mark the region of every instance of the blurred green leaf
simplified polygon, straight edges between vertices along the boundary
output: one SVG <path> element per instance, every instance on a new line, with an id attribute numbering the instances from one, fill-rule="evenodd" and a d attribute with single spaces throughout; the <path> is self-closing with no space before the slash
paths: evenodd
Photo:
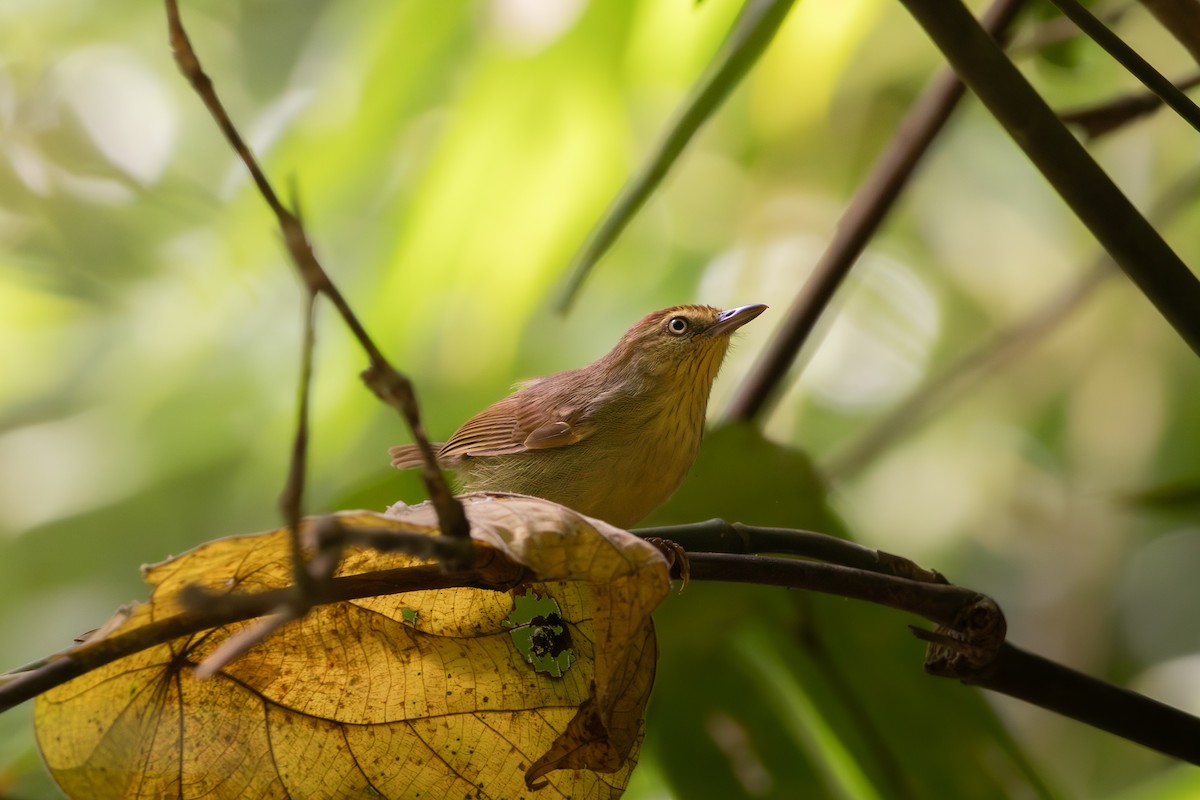
<path id="1" fill-rule="evenodd" d="M 514 379 L 580 365 L 603 353 L 642 312 L 679 302 L 788 304 L 856 186 L 940 58 L 899 6 L 880 0 L 798 5 L 686 153 L 631 236 L 626 233 L 567 320 L 546 311 L 545 298 L 653 124 L 669 113 L 727 33 L 743 2 L 572 3 L 556 29 L 512 2 L 352 4 L 305 0 L 289 4 L 183 4 L 194 40 L 224 97 L 283 189 L 294 176 L 318 252 L 380 346 L 417 384 L 428 431 L 438 439 L 504 393 Z M 274 527 L 292 433 L 300 292 L 268 215 L 169 56 L 160 3 L 72 0 L 68 3 L 0 3 L 0 273 L 0 355 L 7 377 L 0 390 L 0 644 L 10 667 L 46 655 L 143 593 L 136 567 L 218 536 Z M 1146 618 L 1110 614 L 1136 548 L 1174 531 L 1196 508 L 1166 480 L 1195 478 L 1200 426 L 1197 362 L 1137 295 L 1112 282 L 1047 340 L 833 489 L 857 533 L 1000 598 L 1016 636 L 1092 674 L 1123 682 L 1157 667 L 1132 638 Z M 696 583 L 662 610 L 663 651 L 647 752 L 634 778 L 658 796 L 738 796 L 773 780 L 759 796 L 829 796 L 821 746 L 850 753 L 874 789 L 912 796 L 931 784 L 895 779 L 895 730 L 930 739 L 913 770 L 924 777 L 935 760 L 956 788 L 966 767 L 948 766 L 970 742 L 1001 749 L 1004 741 L 965 733 L 979 717 L 974 691 L 920 676 L 920 650 L 897 613 L 798 592 Z M 874 311 L 841 317 L 767 425 L 774 439 L 803 445 L 820 464 L 888 406 L 868 390 L 880 348 L 914 378 L 1042 302 L 1096 256 L 1090 239 L 978 105 L 968 103 L 867 255 L 900 262 L 930 288 L 935 307 L 918 316 L 934 352 Z M 357 381 L 363 355 L 325 308 L 321 316 L 307 507 L 312 512 L 424 500 L 418 476 L 386 469 L 386 446 L 407 441 L 402 423 Z M 656 522 L 713 517 L 842 532 L 808 457 L 743 430 L 719 430 L 706 440 L 700 463 Z M 1167 761 L 1116 738 L 1035 711 L 1015 730 L 1049 775 L 1089 799 L 1179 776 Z M 1098 154 L 1148 204 L 1195 164 L 1194 138 L 1155 118 L 1116 134 Z M 1090 103 L 1128 89 L 1126 73 L 1076 37 L 1073 66 L 1026 70 L 1054 108 Z M 54 796 L 18 711 L 5 717 L 13 740 L 0 759 L 0 794 L 22 800 Z M 746 663 L 755 657 L 786 665 L 790 696 L 810 700 L 825 731 L 815 750 L 795 737 L 778 694 Z M 90 86 L 78 64 L 128 67 L 157 85 L 130 114 Z M 1132 13 L 1119 27 L 1171 75 L 1195 68 L 1169 32 Z M 123 129 L 122 153 L 167 146 L 160 179 L 135 182 L 98 146 Z M 1188 263 L 1200 263 L 1200 205 L 1192 191 L 1180 219 L 1162 227 Z M 768 318 L 729 357 L 722 381 L 736 383 L 771 330 Z M 855 271 L 845 298 L 849 308 L 860 288 L 910 302 L 882 270 Z M 1156 614 L 1165 641 L 1191 642 L 1194 626 L 1186 614 Z M 1148 486 L 1150 505 L 1122 510 L 1120 491 Z M 1158 608 L 1186 596 L 1186 586 L 1159 581 Z M 866 378 L 858 405 L 829 390 Z M 173 137 L 147 135 L 146 119 L 173 119 Z M 745 452 L 777 477 L 761 482 L 738 455 Z M 86 127 L 100 111 L 110 115 L 102 137 Z M 1005 780 L 1003 768 L 976 776 L 986 786 Z"/>
<path id="2" fill-rule="evenodd" d="M 1112 795 L 1112 800 L 1193 800 L 1200 795 L 1200 771 L 1189 765 L 1178 765 L 1163 772 L 1130 788 Z"/>
<path id="3" fill-rule="evenodd" d="M 698 80 L 655 150 L 637 173 L 625 184 L 572 263 L 560 305 L 564 308 L 570 304 L 590 269 L 608 249 L 662 181 L 695 134 L 739 83 L 749 68 L 754 64 L 771 41 L 795 0 L 746 0 L 727 37 L 702 76 Z"/>
<path id="4" fill-rule="evenodd" d="M 891 610 L 829 596 L 777 589 L 692 583 L 684 594 L 669 599 L 656 615 L 663 657 L 649 713 L 647 749 L 679 797 L 907 797 L 1004 798 L 1014 796 L 1053 796 L 978 691 L 922 673 L 924 646 L 909 633 L 905 617 Z M 821 479 L 803 453 L 765 440 L 753 427 L 736 425 L 714 430 L 680 492 L 652 520 L 660 525 L 717 516 L 733 521 L 840 532 L 841 526 L 828 507 Z"/>
<path id="5" fill-rule="evenodd" d="M 744 524 L 805 528 L 835 535 L 843 535 L 843 525 L 828 506 L 825 485 L 811 460 L 801 451 L 781 446 L 768 440 L 750 424 L 736 423 L 721 426 L 707 433 L 696 462 L 676 494 L 646 521 L 646 525 L 679 524 L 717 517 Z"/>

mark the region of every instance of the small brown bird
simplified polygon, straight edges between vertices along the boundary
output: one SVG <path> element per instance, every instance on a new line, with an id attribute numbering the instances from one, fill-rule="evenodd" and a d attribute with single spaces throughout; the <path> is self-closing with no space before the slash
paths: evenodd
<path id="1" fill-rule="evenodd" d="M 463 490 L 509 492 L 542 497 L 624 528 L 630 527 L 671 496 L 696 458 L 701 440 L 710 390 L 726 353 L 732 333 L 767 309 L 758 304 L 722 311 L 706 306 L 679 306 L 653 312 L 634 325 L 608 354 L 584 367 L 526 381 L 514 393 L 485 409 L 460 427 L 447 442 L 433 444 L 441 466 L 455 472 Z M 402 470 L 421 466 L 421 457 L 415 445 L 391 447 L 392 466 Z"/>

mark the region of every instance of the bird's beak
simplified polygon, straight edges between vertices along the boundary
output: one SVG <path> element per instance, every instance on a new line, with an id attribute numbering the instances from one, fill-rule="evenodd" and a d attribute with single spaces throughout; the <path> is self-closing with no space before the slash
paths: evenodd
<path id="1" fill-rule="evenodd" d="M 724 311 L 719 314 L 716 321 L 706 332 L 709 336 L 726 335 L 732 334 L 737 329 L 755 318 L 769 307 L 762 304 L 751 304 Z"/>

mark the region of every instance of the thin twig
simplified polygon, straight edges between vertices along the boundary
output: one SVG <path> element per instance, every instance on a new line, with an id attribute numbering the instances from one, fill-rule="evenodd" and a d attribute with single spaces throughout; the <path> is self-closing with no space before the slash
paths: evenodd
<path id="1" fill-rule="evenodd" d="M 305 300 L 304 329 L 301 366 L 299 378 L 296 427 L 286 483 L 280 498 L 280 507 L 289 533 L 294 581 L 298 591 L 296 602 L 298 611 L 315 592 L 314 581 L 308 569 L 301 541 L 301 527 L 303 512 L 303 498 L 306 482 L 308 439 L 308 426 L 315 337 L 315 309 L 317 293 L 309 287 Z"/>
<path id="2" fill-rule="evenodd" d="M 740 554 L 688 552 L 692 580 L 716 580 L 728 582 L 762 584 L 814 591 L 870 602 L 915 614 L 937 624 L 949 624 L 954 620 L 960 608 L 978 598 L 979 594 L 969 589 L 951 584 L 913 580 L 883 573 L 806 560 Z"/>
<path id="3" fill-rule="evenodd" d="M 1050 0 L 1090 38 L 1113 57 L 1122 66 L 1141 82 L 1195 129 L 1200 132 L 1200 108 L 1168 79 L 1159 72 L 1094 15 L 1076 0 Z"/>
<path id="4" fill-rule="evenodd" d="M 928 148 L 943 128 L 966 91 L 954 72 L 945 68 L 937 74 L 910 109 L 886 150 L 882 153 L 841 218 L 833 238 L 792 304 L 773 338 L 735 394 L 726 416 L 732 420 L 749 420 L 759 416 L 778 393 L 781 383 L 839 287 L 896 202 Z M 1023 4 L 1023 0 L 997 0 L 983 16 L 983 25 L 992 35 L 1003 36 Z"/>
<path id="5" fill-rule="evenodd" d="M 1015 58 L 1036 53 L 1048 48 L 1078 39 L 1083 35 L 1077 26 L 1068 19 L 1060 15 L 1026 26 L 1006 50 Z M 1093 8 L 1093 13 L 1108 25 L 1117 25 L 1137 4 L 1131 0 L 1116 0 L 1115 2 L 1099 3 Z"/>
<path id="6" fill-rule="evenodd" d="M 107 637 L 87 641 L 45 660 L 33 669 L 6 674 L 0 684 L 0 712 L 5 711 L 46 691 L 112 662 L 160 644 L 222 626 L 263 616 L 286 606 L 295 594 L 291 586 L 248 594 L 209 595 L 189 610 L 125 631 L 118 630 Z M 317 605 L 328 603 L 407 592 L 464 587 L 507 592 L 511 585 L 499 585 L 483 580 L 477 571 L 447 572 L 438 565 L 423 565 L 333 578 Z"/>
<path id="7" fill-rule="evenodd" d="M 193 674 L 198 680 L 204 680 L 213 676 L 237 658 L 264 641 L 273 634 L 288 624 L 303 617 L 306 611 L 298 608 L 293 600 L 290 601 L 274 613 L 258 618 L 252 625 L 235 633 L 224 641 L 199 664 L 195 668 Z"/>
<path id="8" fill-rule="evenodd" d="M 1200 355 L 1200 281 L 1057 118 L 1046 103 L 959 0 L 901 0 L 968 85 L 1077 216 L 1190 348 Z"/>
<path id="9" fill-rule="evenodd" d="M 1163 104 L 1162 98 L 1151 92 L 1145 91 L 1120 96 L 1116 98 L 1096 104 L 1060 111 L 1058 117 L 1065 123 L 1079 126 L 1089 140 L 1094 140 L 1102 136 L 1115 131 L 1141 117 L 1157 111 Z M 1181 91 L 1186 91 L 1200 85 L 1200 72 L 1178 81 L 1174 85 Z"/>
<path id="10" fill-rule="evenodd" d="M 1094 293 L 1117 268 L 1110 256 L 1102 254 L 1090 268 L 1061 292 L 1021 321 L 1000 331 L 953 361 L 934 375 L 930 376 L 905 399 L 849 444 L 836 452 L 822 465 L 822 472 L 831 482 L 841 480 L 859 471 L 899 438 L 911 434 L 936 417 L 937 412 L 978 382 L 1000 374 L 1001 369 L 1062 323 Z M 1164 192 L 1148 214 L 1155 225 L 1167 224 L 1192 203 L 1200 189 L 1200 168 L 1184 175 Z"/>
<path id="11" fill-rule="evenodd" d="M 394 369 L 381 353 L 315 256 L 312 245 L 299 218 L 283 205 L 216 94 L 212 81 L 203 70 L 182 24 L 176 0 L 165 0 L 170 39 L 176 62 L 249 172 L 260 193 L 276 217 L 289 254 L 309 291 L 324 295 L 334 306 L 367 355 L 369 366 L 362 374 L 363 379 L 375 394 L 402 414 L 423 457 L 424 467 L 421 474 L 430 498 L 438 512 L 439 526 L 444 535 L 469 537 L 469 526 L 460 503 L 454 498 L 437 466 L 436 457 L 422 426 L 413 388 L 409 380 Z"/>

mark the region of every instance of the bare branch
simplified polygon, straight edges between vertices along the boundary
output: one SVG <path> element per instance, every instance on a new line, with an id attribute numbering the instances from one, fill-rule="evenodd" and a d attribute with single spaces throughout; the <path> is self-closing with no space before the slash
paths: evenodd
<path id="1" fill-rule="evenodd" d="M 123 633 L 118 631 L 107 637 L 90 640 L 46 659 L 29 669 L 5 675 L 0 685 L 0 712 L 7 710 L 48 690 L 114 661 L 156 645 L 213 628 L 270 614 L 288 605 L 294 594 L 293 586 L 258 593 L 212 596 L 198 608 L 155 621 Z M 504 591 L 510 587 L 484 581 L 476 571 L 447 572 L 436 564 L 333 578 L 320 604 L 412 591 L 464 587 Z"/>
<path id="2" fill-rule="evenodd" d="M 1115 272 L 1116 266 L 1109 255 L 1103 253 L 1092 266 L 1077 279 L 1023 319 L 991 336 L 927 378 L 906 398 L 822 465 L 822 472 L 834 482 L 858 471 L 902 436 L 909 435 L 936 417 L 936 413 L 981 380 L 997 376 L 1005 365 L 1018 357 L 1067 319 Z M 1165 224 L 1191 203 L 1200 189 L 1200 170 L 1194 170 L 1182 177 L 1163 193 L 1149 214 L 1155 224 Z"/>
<path id="3" fill-rule="evenodd" d="M 1141 4 L 1147 8 L 1168 33 L 1174 36 L 1188 51 L 1195 60 L 1200 64 L 1200 4 L 1192 0 L 1140 0 Z"/>
<path id="4" fill-rule="evenodd" d="M 414 391 L 410 382 L 387 362 L 315 256 L 312 245 L 298 217 L 283 206 L 252 153 L 240 135 L 216 93 L 211 80 L 204 72 L 182 24 L 176 0 L 165 0 L 171 45 L 178 65 L 249 172 L 260 193 L 275 215 L 289 254 L 310 292 L 324 295 L 334 306 L 367 355 L 369 366 L 361 376 L 375 394 L 402 414 L 422 454 L 425 464 L 422 475 L 428 493 L 438 512 L 439 524 L 443 534 L 463 538 L 469 536 L 469 527 L 461 505 L 453 496 L 437 466 L 436 459 L 422 426 Z"/>
<path id="5" fill-rule="evenodd" d="M 1021 34 L 1014 37 L 1008 52 L 1016 57 L 1034 53 L 1047 48 L 1077 39 L 1083 35 L 1077 26 L 1068 19 L 1060 15 L 1039 22 L 1022 29 Z M 1108 2 L 1097 2 L 1092 10 L 1097 17 L 1109 25 L 1115 25 L 1121 22 L 1136 5 L 1135 0 L 1112 0 Z"/>
<path id="6" fill-rule="evenodd" d="M 738 390 L 727 413 L 727 418 L 733 420 L 752 420 L 765 410 L 838 288 L 892 208 L 931 144 L 941 131 L 964 94 L 964 87 L 952 70 L 944 69 L 937 74 L 910 109 L 888 147 L 880 156 L 843 214 L 833 238 L 790 308 L 779 329 Z M 1023 0 L 997 0 L 986 12 L 982 24 L 992 35 L 1002 36 L 1023 6 Z"/>
<path id="7" fill-rule="evenodd" d="M 301 526 L 303 511 L 303 497 L 306 481 L 308 437 L 308 425 L 315 338 L 315 306 L 317 294 L 310 288 L 306 296 L 301 368 L 299 378 L 297 420 L 287 479 L 280 501 L 281 510 L 288 530 L 292 556 L 293 576 L 298 592 L 295 602 L 297 611 L 302 615 L 304 603 L 315 594 L 315 588 L 305 560 L 301 540 Z"/>
<path id="8" fill-rule="evenodd" d="M 725 553 L 690 552 L 691 579 L 751 583 L 811 590 L 872 602 L 922 616 L 938 625 L 937 631 L 917 634 L 933 644 L 925 666 L 929 672 L 1010 695 L 1079 720 L 1176 757 L 1200 764 L 1200 719 L 1025 652 L 1005 642 L 1006 623 L 995 601 L 969 589 L 946 583 L 940 575 L 900 559 L 817 533 L 727 524 L 717 520 L 695 525 L 645 530 L 641 533 L 669 533 L 673 541 L 716 541 L 727 549 L 762 547 L 775 551 L 820 552 L 865 566 L 857 568 L 797 559 Z M 188 590 L 182 612 L 122 632 L 121 626 L 0 680 L 0 712 L 96 668 L 157 645 L 243 620 L 264 618 L 244 636 L 232 638 L 220 661 L 203 666 L 213 671 L 290 620 L 288 615 L 294 586 L 260 592 L 219 594 Z M 465 587 L 505 592 L 530 577 L 509 573 L 500 581 L 490 576 L 489 549 L 474 547 L 475 569 L 453 572 L 427 565 L 332 578 L 321 587 L 319 604 L 406 592 Z M 386 548 L 405 550 L 451 547 L 454 540 L 380 530 L 360 537 Z"/>
<path id="9" fill-rule="evenodd" d="M 708 521 L 678 525 L 640 528 L 632 532 L 645 539 L 658 538 L 672 541 L 688 550 L 712 553 L 751 554 L 774 553 L 805 557 L 843 566 L 928 583 L 946 583 L 945 578 L 936 571 L 923 568 L 908 559 L 864 546 L 848 540 L 817 532 L 731 523 L 721 519 L 713 519 Z"/>
<path id="10" fill-rule="evenodd" d="M 1159 72 L 1095 16 L 1076 0 L 1050 0 L 1087 35 L 1195 129 L 1200 132 L 1200 108 L 1168 79 Z"/>
<path id="11" fill-rule="evenodd" d="M 1200 765 L 1200 719 L 1142 695 L 1089 676 L 1005 642 L 991 661 L 974 671 L 944 677 L 956 677 L 964 683 L 1007 695 L 1084 723 L 1192 764 Z"/>
<path id="12" fill-rule="evenodd" d="M 1064 123 L 1078 125 L 1090 141 L 1094 140 L 1158 110 L 1163 104 L 1162 98 L 1150 91 L 1124 95 L 1098 104 L 1060 111 L 1058 116 Z M 1200 73 L 1196 73 L 1175 83 L 1176 87 L 1182 92 L 1200 85 Z"/>
<path id="13" fill-rule="evenodd" d="M 1193 351 L 1200 354 L 1200 281 L 1057 118 L 1052 110 L 958 0 L 901 0 L 968 85 L 1087 228 Z"/>

